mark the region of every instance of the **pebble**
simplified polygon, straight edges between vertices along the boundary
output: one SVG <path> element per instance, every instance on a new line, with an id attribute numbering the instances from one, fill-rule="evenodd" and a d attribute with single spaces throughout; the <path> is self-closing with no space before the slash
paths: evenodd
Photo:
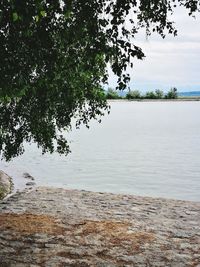
<path id="1" fill-rule="evenodd" d="M 28 173 L 23 173 L 23 177 L 30 180 L 35 180 L 33 176 L 32 176 Z"/>
<path id="2" fill-rule="evenodd" d="M 35 182 L 28 182 L 27 181 L 26 186 L 34 186 L 35 184 Z"/>

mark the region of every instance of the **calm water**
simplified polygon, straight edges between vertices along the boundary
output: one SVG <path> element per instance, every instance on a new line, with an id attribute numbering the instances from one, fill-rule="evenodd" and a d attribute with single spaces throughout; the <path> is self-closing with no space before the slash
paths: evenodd
<path id="1" fill-rule="evenodd" d="M 27 152 L 22 156 L 9 163 L 0 162 L 0 167 L 15 178 L 16 188 L 22 187 L 25 181 L 22 175 L 26 171 L 36 178 L 37 185 L 46 185 L 100 191 L 135 194 L 139 195 L 152 196 L 191 200 L 200 200 L 200 102 L 113 102 L 110 116 L 104 117 L 102 123 L 92 122 L 89 130 L 84 127 L 69 134 L 69 138 L 72 142 L 71 145 L 72 153 L 67 157 L 62 157 L 58 155 L 46 155 L 42 156 L 35 146 L 31 146 L 27 145 Z"/>

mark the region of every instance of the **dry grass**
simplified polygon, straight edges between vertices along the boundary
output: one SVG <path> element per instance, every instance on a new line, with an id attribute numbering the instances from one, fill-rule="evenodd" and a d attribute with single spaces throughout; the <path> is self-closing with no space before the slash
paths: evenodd
<path id="1" fill-rule="evenodd" d="M 63 228 L 59 226 L 54 217 L 53 217 L 46 215 L 23 214 L 21 214 L 3 213 L 1 214 L 0 215 L 0 231 L 7 230 L 14 232 L 20 233 L 25 235 L 30 234 L 36 234 L 36 233 L 40 234 L 44 233 L 45 234 L 62 234 L 63 232 Z"/>

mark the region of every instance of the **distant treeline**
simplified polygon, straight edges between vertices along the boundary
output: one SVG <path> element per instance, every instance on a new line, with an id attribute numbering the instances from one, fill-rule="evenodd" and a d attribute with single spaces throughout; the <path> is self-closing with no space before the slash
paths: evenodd
<path id="1" fill-rule="evenodd" d="M 129 90 L 124 96 L 120 96 L 120 92 L 111 88 L 109 88 L 106 94 L 107 99 L 126 99 L 130 100 L 135 99 L 174 99 L 178 98 L 178 92 L 176 87 L 172 88 L 166 93 L 165 93 L 161 90 L 158 89 L 154 91 L 149 91 L 144 94 L 143 94 L 138 90 Z"/>

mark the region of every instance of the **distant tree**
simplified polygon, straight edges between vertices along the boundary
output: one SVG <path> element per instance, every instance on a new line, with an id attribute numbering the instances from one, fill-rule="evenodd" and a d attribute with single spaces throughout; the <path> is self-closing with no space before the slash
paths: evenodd
<path id="1" fill-rule="evenodd" d="M 45 152 L 57 152 L 67 154 L 69 150 L 67 139 L 63 136 L 62 131 L 71 129 L 72 118 L 75 118 L 77 125 L 84 124 L 88 125 L 89 120 L 93 118 L 98 119 L 99 115 L 103 115 L 108 109 L 102 85 L 108 81 L 108 74 L 107 65 L 110 64 L 112 70 L 117 77 L 118 89 L 125 89 L 131 77 L 127 72 L 128 66 L 133 66 L 133 59 L 144 59 L 144 54 L 140 48 L 133 43 L 135 36 L 141 28 L 145 28 L 148 36 L 155 31 L 164 38 L 166 34 L 178 35 L 170 16 L 175 8 L 174 0 L 140 0 L 136 1 L 104 0 L 30 0 L 26 1 L 14 0 L 0 0 L 0 131 L 0 150 L 4 158 L 8 160 L 24 152 L 24 142 L 34 142 Z M 200 0 L 178 0 L 178 5 L 186 8 L 191 16 L 200 9 Z"/>
<path id="2" fill-rule="evenodd" d="M 156 99 L 157 98 L 156 94 L 152 91 L 149 91 L 148 93 L 147 91 L 144 97 L 144 98 L 149 99 Z"/>
<path id="3" fill-rule="evenodd" d="M 157 99 L 162 99 L 164 96 L 164 92 L 162 90 L 156 89 L 155 91 L 155 95 Z"/>
<path id="4" fill-rule="evenodd" d="M 178 98 L 178 93 L 177 88 L 173 87 L 175 88 L 171 88 L 170 90 L 165 96 L 166 99 L 174 99 Z"/>
<path id="5" fill-rule="evenodd" d="M 110 88 L 109 87 L 106 95 L 107 99 L 120 99 L 121 98 L 118 93 L 117 90 Z"/>
<path id="6" fill-rule="evenodd" d="M 126 98 L 130 100 L 131 99 L 141 99 L 142 98 L 141 94 L 139 90 L 132 90 L 134 91 L 130 91 L 126 94 Z"/>

